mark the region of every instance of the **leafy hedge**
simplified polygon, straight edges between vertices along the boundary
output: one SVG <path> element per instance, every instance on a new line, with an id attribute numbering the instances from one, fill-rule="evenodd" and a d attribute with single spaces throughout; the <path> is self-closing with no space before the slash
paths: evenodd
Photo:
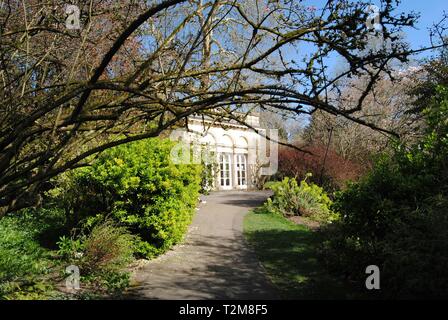
<path id="1" fill-rule="evenodd" d="M 322 254 L 329 267 L 336 272 L 345 274 L 357 283 L 364 284 L 366 266 L 373 264 L 379 265 L 381 272 L 381 296 L 389 298 L 443 298 L 448 292 L 448 206 L 448 89 L 439 88 L 438 94 L 424 113 L 427 123 L 426 137 L 417 145 L 408 150 L 398 144 L 393 156 L 386 156 L 381 159 L 370 174 L 357 183 L 351 184 L 347 189 L 337 195 L 334 208 L 341 213 L 341 221 L 325 232 L 328 239 L 324 242 Z"/>
<path id="2" fill-rule="evenodd" d="M 62 198 L 65 206 L 75 218 L 75 224 L 81 222 L 89 226 L 103 220 L 107 215 L 140 237 L 136 244 L 136 251 L 143 256 L 152 257 L 163 252 L 181 240 L 191 222 L 199 193 L 201 178 L 201 169 L 200 165 L 174 164 L 170 161 L 170 154 L 174 143 L 168 140 L 154 139 L 147 139 L 112 148 L 100 154 L 91 166 L 78 169 L 72 173 L 65 176 L 65 182 L 58 187 L 49 192 L 53 197 Z"/>

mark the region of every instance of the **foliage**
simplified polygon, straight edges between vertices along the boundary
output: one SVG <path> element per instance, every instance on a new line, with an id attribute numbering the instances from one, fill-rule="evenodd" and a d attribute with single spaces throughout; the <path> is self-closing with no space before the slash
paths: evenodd
<path id="1" fill-rule="evenodd" d="M 8 13 L 0 28 L 3 85 L 0 89 L 0 109 L 9 111 L 0 114 L 0 216 L 39 204 L 41 194 L 50 180 L 61 173 L 84 164 L 93 155 L 120 144 L 156 136 L 180 125 L 188 125 L 188 116 L 196 115 L 211 123 L 226 117 L 253 128 L 247 111 L 264 106 L 292 117 L 311 115 L 319 109 L 369 126 L 367 117 L 335 103 L 337 96 L 325 97 L 324 92 L 339 94 L 341 90 L 341 74 L 324 72 L 327 66 L 319 62 L 340 57 L 351 67 L 343 73 L 347 78 L 364 76 L 367 80 L 360 86 L 353 86 L 362 98 L 371 91 L 379 73 L 370 70 L 390 72 L 397 59 L 404 63 L 414 51 L 395 35 L 414 25 L 418 14 L 396 13 L 398 3 L 386 0 L 380 11 L 385 45 L 380 53 L 369 49 L 370 31 L 365 22 L 370 1 L 329 1 L 312 11 L 301 1 L 265 1 L 262 10 L 254 10 L 254 0 L 229 1 L 143 0 L 113 2 L 100 0 L 74 1 L 82 12 L 79 31 L 66 28 L 67 16 L 62 8 L 53 1 L 28 0 L 24 1 L 2 1 L 4 11 Z M 273 62 L 271 57 L 281 55 L 285 50 L 298 52 L 297 56 L 287 56 Z M 308 50 L 300 50 L 303 42 L 315 44 Z M 247 114 L 240 116 L 234 111 L 242 111 Z M 117 139 L 117 132 L 125 134 Z M 150 38 L 148 46 L 144 38 Z"/>
<path id="2" fill-rule="evenodd" d="M 10 288 L 10 292 L 5 296 L 5 299 L 10 300 L 43 300 L 52 299 L 56 296 L 56 292 L 54 290 L 54 285 L 45 280 L 34 279 L 36 280 L 30 282 L 26 285 L 14 286 Z"/>
<path id="3" fill-rule="evenodd" d="M 130 272 L 122 271 L 118 271 L 114 272 L 110 271 L 105 271 L 93 279 L 101 287 L 106 289 L 107 293 L 115 295 L 121 294 L 124 290 L 130 286 Z"/>
<path id="4" fill-rule="evenodd" d="M 105 272 L 114 272 L 119 271 L 126 267 L 133 259 L 134 243 L 134 236 L 129 233 L 124 227 L 115 225 L 110 221 L 106 221 L 96 226 L 95 226 L 91 232 L 83 242 L 83 255 L 81 264 L 82 270 L 88 273 Z"/>
<path id="5" fill-rule="evenodd" d="M 70 208 L 71 215 L 75 217 L 77 226 L 80 222 L 90 226 L 103 220 L 106 216 L 127 227 L 129 231 L 139 236 L 136 241 L 136 252 L 144 256 L 152 257 L 165 251 L 173 245 L 181 240 L 192 218 L 199 194 L 201 175 L 201 169 L 200 165 L 174 164 L 170 161 L 170 153 L 174 143 L 167 140 L 153 139 L 147 139 L 112 148 L 104 152 L 88 167 L 78 169 L 70 175 L 65 175 L 64 179 L 68 179 L 70 183 L 64 183 L 64 192 L 48 192 L 56 197 L 55 202 L 62 196 L 65 208 Z"/>
<path id="6" fill-rule="evenodd" d="M 306 182 L 306 178 L 298 184 L 296 179 L 286 177 L 282 181 L 276 182 L 268 182 L 265 186 L 271 189 L 274 193 L 273 197 L 268 200 L 265 205 L 267 210 L 279 213 L 287 217 L 297 215 L 303 216 L 319 222 L 331 222 L 337 219 L 338 215 L 330 209 L 332 202 L 331 200 L 322 188 L 315 184 Z M 310 177 L 309 173 L 306 177 Z"/>
<path id="7" fill-rule="evenodd" d="M 219 165 L 216 160 L 216 154 L 212 151 L 205 148 L 202 151 L 203 156 L 201 158 L 201 162 L 202 167 L 201 174 L 201 187 L 200 194 L 209 194 L 213 188 L 216 175 L 219 169 Z"/>
<path id="8" fill-rule="evenodd" d="M 340 109 L 352 110 L 351 115 L 366 120 L 371 124 L 375 125 L 399 135 L 401 140 L 411 143 L 415 141 L 416 132 L 420 124 L 419 118 L 409 112 L 413 103 L 412 98 L 407 92 L 417 85 L 415 80 L 421 73 L 419 68 L 410 67 L 405 70 L 394 71 L 390 74 L 384 73 L 379 73 L 378 78 L 372 85 L 372 91 L 363 97 L 364 92 L 358 88 L 364 88 L 371 79 L 362 75 L 341 80 L 341 94 L 334 100 Z M 341 158 L 356 164 L 362 164 L 361 170 L 371 164 L 377 154 L 392 151 L 389 136 L 374 130 L 370 127 L 354 122 L 349 119 L 318 109 L 312 116 L 309 123 L 304 132 L 304 138 L 306 142 L 319 146 L 325 146 L 330 145 L 330 149 Z M 339 172 L 343 173 L 346 168 L 342 167 Z M 361 100 L 363 107 L 357 108 Z"/>
<path id="9" fill-rule="evenodd" d="M 79 266 L 81 271 L 84 294 L 95 294 L 99 292 L 110 294 L 120 292 L 128 286 L 130 274 L 125 269 L 128 263 L 133 260 L 134 240 L 135 236 L 131 235 L 122 227 L 117 227 L 109 221 L 99 223 L 90 230 L 85 229 L 76 236 L 62 235 L 56 243 L 58 251 L 50 251 L 43 245 L 53 247 L 53 237 L 59 233 L 64 216 L 59 210 L 40 209 L 32 210 L 23 210 L 20 215 L 7 217 L 0 221 L 0 299 L 29 300 L 41 299 L 66 298 L 63 294 L 56 291 L 56 283 L 60 281 L 66 276 L 63 271 L 67 265 L 72 264 Z"/>
<path id="10" fill-rule="evenodd" d="M 118 147 L 99 155 L 90 167 L 78 169 L 60 176 L 51 189 L 45 193 L 45 208 L 22 210 L 19 215 L 2 219 L 0 225 L 0 293 L 3 298 L 20 299 L 36 299 L 46 297 L 54 281 L 45 276 L 50 272 L 58 278 L 66 275 L 62 272 L 68 263 L 80 266 L 83 288 L 81 295 L 118 293 L 129 286 L 130 274 L 126 269 L 135 251 L 146 256 L 151 256 L 162 252 L 181 239 L 192 217 L 200 186 L 200 167 L 193 165 L 174 165 L 169 161 L 172 142 L 153 139 Z M 56 250 L 51 253 L 43 247 Z"/>
<path id="11" fill-rule="evenodd" d="M 327 190 L 337 190 L 343 188 L 348 181 L 356 181 L 364 173 L 365 169 L 362 169 L 360 165 L 352 161 L 344 159 L 333 150 L 329 149 L 327 153 L 324 145 L 315 144 L 305 148 L 310 154 L 305 153 L 288 147 L 279 147 L 279 156 L 277 178 L 283 179 L 285 177 L 294 177 L 300 180 L 305 179 L 307 173 L 312 173 L 310 180 L 322 186 Z"/>
<path id="12" fill-rule="evenodd" d="M 64 236 L 61 237 L 57 243 L 59 250 L 57 251 L 58 255 L 62 257 L 64 259 L 73 259 L 75 258 L 82 252 L 83 248 L 83 244 L 81 240 L 82 239 L 73 239 L 68 237 L 64 235 Z"/>
<path id="13" fill-rule="evenodd" d="M 341 221 L 327 231 L 327 238 L 321 250 L 328 266 L 336 272 L 343 273 L 362 284 L 366 265 L 374 264 L 381 266 L 382 296 L 396 298 L 444 298 L 448 289 L 448 273 L 445 267 L 448 263 L 448 187 L 448 107 L 448 92 L 446 88 L 439 87 L 429 106 L 423 112 L 427 125 L 425 138 L 421 142 L 409 149 L 397 144 L 394 155 L 384 157 L 377 162 L 373 171 L 359 182 L 353 184 L 346 190 L 338 194 L 333 207 L 342 214 Z"/>
<path id="14" fill-rule="evenodd" d="M 418 84 L 409 88 L 408 92 L 414 99 L 412 112 L 419 114 L 426 109 L 432 98 L 437 94 L 438 86 L 448 87 L 448 52 L 446 48 L 441 48 L 437 56 L 421 66 L 424 76 L 419 77 L 415 77 L 414 81 Z"/>
<path id="15" fill-rule="evenodd" d="M 204 170 L 202 170 L 201 175 L 201 188 L 200 193 L 205 195 L 209 194 L 212 189 L 212 185 L 214 178 L 213 169 L 214 171 L 214 166 L 211 164 L 203 164 L 203 166 Z"/>
<path id="16" fill-rule="evenodd" d="M 105 291 L 109 293 L 116 293 L 120 292 L 129 286 L 129 281 L 130 275 L 126 268 L 133 259 L 135 236 L 131 235 L 123 226 L 118 226 L 110 220 L 107 220 L 98 224 L 89 232 L 76 238 L 61 237 L 60 241 L 58 242 L 59 248 L 58 252 L 66 262 L 76 265 L 80 268 L 81 280 L 84 284 L 83 285 L 91 288 L 93 292 L 98 292 Z"/>
<path id="17" fill-rule="evenodd" d="M 126 269 L 129 263 L 133 261 L 135 236 L 131 235 L 124 227 L 116 226 L 110 221 L 107 221 L 95 226 L 83 243 L 84 250 L 80 264 L 80 269 L 84 279 L 97 290 L 103 289 L 110 294 L 120 293 L 130 285 L 130 274 Z"/>
<path id="18" fill-rule="evenodd" d="M 39 296 L 39 292 L 42 288 L 40 278 L 46 274 L 49 262 L 46 255 L 46 251 L 40 246 L 36 239 L 36 231 L 21 223 L 21 219 L 14 217 L 6 217 L 0 221 L 0 299 L 5 298 L 11 299 L 18 295 L 22 298 L 29 296 L 35 295 Z"/>

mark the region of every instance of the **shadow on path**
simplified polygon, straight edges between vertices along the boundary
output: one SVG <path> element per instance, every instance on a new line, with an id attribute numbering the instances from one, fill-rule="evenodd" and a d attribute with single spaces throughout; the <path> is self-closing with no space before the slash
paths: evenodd
<path id="1" fill-rule="evenodd" d="M 242 223 L 244 215 L 251 208 L 258 206 L 266 199 L 269 194 L 265 192 L 218 192 L 205 197 L 206 203 L 202 205 L 191 226 L 185 241 L 164 255 L 151 261 L 135 274 L 134 280 L 138 284 L 131 289 L 127 298 L 132 299 L 277 299 L 278 295 L 274 287 L 266 277 L 260 264 L 251 248 L 246 243 L 242 233 Z"/>

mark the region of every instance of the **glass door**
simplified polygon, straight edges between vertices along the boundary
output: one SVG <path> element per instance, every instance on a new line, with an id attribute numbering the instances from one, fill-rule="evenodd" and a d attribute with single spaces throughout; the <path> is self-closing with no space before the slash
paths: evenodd
<path id="1" fill-rule="evenodd" d="M 232 185 L 231 184 L 231 154 L 227 153 L 221 153 L 219 158 L 220 170 L 220 184 L 222 189 L 231 189 Z"/>
<path id="2" fill-rule="evenodd" d="M 237 183 L 239 187 L 247 187 L 247 159 L 246 154 L 238 154 L 237 153 L 236 158 Z"/>

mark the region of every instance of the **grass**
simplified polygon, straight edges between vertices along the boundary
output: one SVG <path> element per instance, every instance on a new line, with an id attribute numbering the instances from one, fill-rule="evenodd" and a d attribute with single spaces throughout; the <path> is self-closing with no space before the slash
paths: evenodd
<path id="1" fill-rule="evenodd" d="M 277 214 L 268 212 L 263 209 L 257 209 L 246 215 L 244 222 L 244 232 L 247 239 L 253 248 L 271 280 L 279 290 L 283 299 L 346 299 L 350 290 L 346 285 L 332 277 L 325 271 L 318 261 L 317 250 L 320 241 L 317 233 L 302 225 L 298 225 Z"/>

